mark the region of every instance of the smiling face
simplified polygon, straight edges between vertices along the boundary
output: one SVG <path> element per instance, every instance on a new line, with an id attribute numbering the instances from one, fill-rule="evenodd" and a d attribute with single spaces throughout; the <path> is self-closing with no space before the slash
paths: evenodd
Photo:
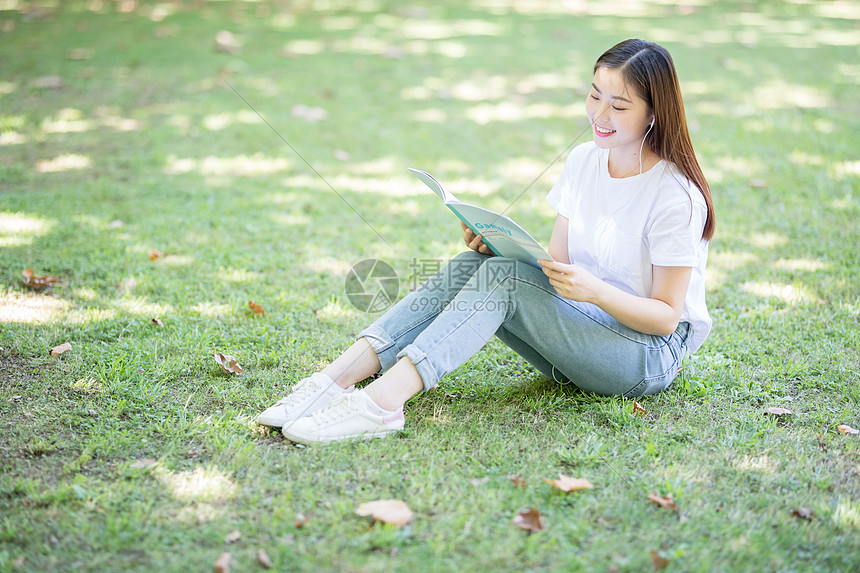
<path id="1" fill-rule="evenodd" d="M 645 100 L 627 85 L 621 72 L 616 69 L 601 67 L 595 73 L 591 90 L 587 98 L 586 109 L 588 117 L 592 125 L 593 139 L 598 147 L 612 150 L 613 157 L 620 159 L 619 154 L 631 158 L 638 155 L 644 137 L 652 120 L 652 112 Z"/>

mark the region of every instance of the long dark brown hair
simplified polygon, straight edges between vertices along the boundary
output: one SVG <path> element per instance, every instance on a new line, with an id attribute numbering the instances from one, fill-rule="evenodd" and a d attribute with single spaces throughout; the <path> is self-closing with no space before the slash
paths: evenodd
<path id="1" fill-rule="evenodd" d="M 702 238 L 708 240 L 712 238 L 715 228 L 714 208 L 709 187 L 695 154 L 688 130 L 680 87 L 673 61 L 667 50 L 658 44 L 636 39 L 630 39 L 617 44 L 600 56 L 594 66 L 594 73 L 601 67 L 619 70 L 627 83 L 647 103 L 655 118 L 654 124 L 645 140 L 650 149 L 663 159 L 675 164 L 686 177 L 700 190 L 707 204 L 707 215 Z"/>

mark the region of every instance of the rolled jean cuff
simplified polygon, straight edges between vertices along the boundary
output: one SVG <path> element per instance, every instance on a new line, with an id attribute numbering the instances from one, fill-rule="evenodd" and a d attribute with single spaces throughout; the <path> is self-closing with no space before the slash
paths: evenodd
<path id="1" fill-rule="evenodd" d="M 370 344 L 377 356 L 381 366 L 377 374 L 385 372 L 393 366 L 397 361 L 399 357 L 397 348 L 392 338 L 382 329 L 372 324 L 362 331 L 356 336 L 356 340 L 363 338 Z"/>
<path id="2" fill-rule="evenodd" d="M 433 365 L 431 363 L 427 355 L 414 344 L 411 344 L 407 346 L 396 355 L 397 360 L 403 357 L 408 357 L 418 372 L 423 382 L 425 391 L 431 390 L 439 384 L 440 377 Z"/>

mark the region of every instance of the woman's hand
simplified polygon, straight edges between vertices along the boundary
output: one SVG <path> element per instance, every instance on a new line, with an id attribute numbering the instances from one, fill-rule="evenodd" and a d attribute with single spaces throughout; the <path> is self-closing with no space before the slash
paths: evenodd
<path id="1" fill-rule="evenodd" d="M 485 255 L 494 256 L 494 254 L 487 245 L 483 243 L 481 235 L 477 235 L 461 221 L 461 225 L 463 230 L 463 237 L 466 244 L 469 248 L 477 252 Z"/>
<path id="2" fill-rule="evenodd" d="M 567 264 L 555 261 L 539 260 L 538 262 L 543 268 L 543 272 L 549 277 L 550 283 L 560 296 L 572 300 L 597 304 L 600 292 L 605 290 L 605 283 L 587 270 L 575 264 Z"/>

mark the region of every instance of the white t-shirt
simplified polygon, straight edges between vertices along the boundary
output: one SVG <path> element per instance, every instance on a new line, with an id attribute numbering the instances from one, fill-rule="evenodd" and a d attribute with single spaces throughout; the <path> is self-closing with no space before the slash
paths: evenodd
<path id="1" fill-rule="evenodd" d="M 680 320 L 690 322 L 693 328 L 693 335 L 688 341 L 688 352 L 695 352 L 708 335 L 712 322 L 706 305 L 704 277 L 709 243 L 701 238 L 707 214 L 706 202 L 697 187 L 688 180 L 673 163 L 662 160 L 649 170 L 634 176 L 617 179 L 610 176 L 608 168 L 608 150 L 598 148 L 593 141 L 584 143 L 573 149 L 567 159 L 561 176 L 545 198 L 559 214 L 568 219 L 568 247 L 570 262 L 581 266 L 606 282 L 634 295 L 650 297 L 652 286 L 652 265 L 692 267 L 692 274 Z"/>

